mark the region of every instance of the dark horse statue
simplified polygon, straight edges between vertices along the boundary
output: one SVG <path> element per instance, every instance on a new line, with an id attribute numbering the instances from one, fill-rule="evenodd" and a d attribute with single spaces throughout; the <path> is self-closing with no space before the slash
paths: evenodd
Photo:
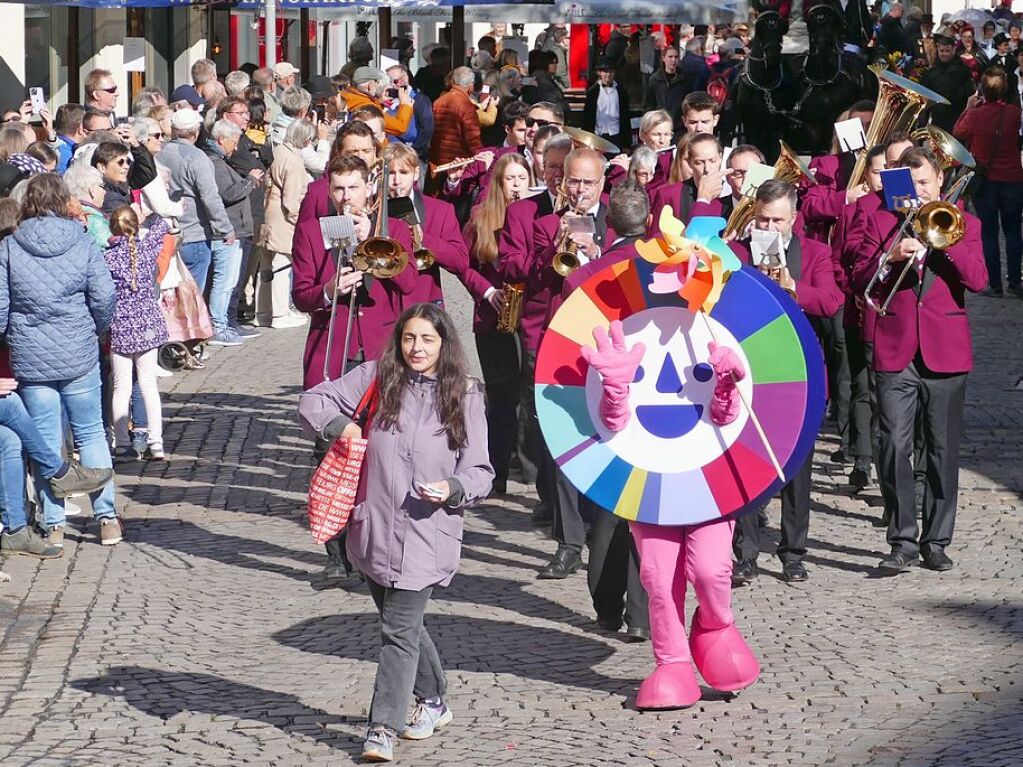
<path id="1" fill-rule="evenodd" d="M 858 100 L 876 97 L 876 79 L 868 69 L 865 60 L 857 54 L 843 50 L 843 41 L 847 38 L 846 18 L 835 0 L 821 0 L 804 11 L 809 37 L 809 48 L 806 54 L 782 55 L 782 40 L 788 29 L 788 21 L 772 10 L 763 11 L 757 18 L 749 55 L 739 80 L 737 100 L 738 117 L 744 128 L 746 140 L 764 150 L 769 163 L 773 163 L 778 155 L 778 139 L 783 139 L 799 154 L 827 154 L 830 150 L 834 123 L 840 114 Z"/>

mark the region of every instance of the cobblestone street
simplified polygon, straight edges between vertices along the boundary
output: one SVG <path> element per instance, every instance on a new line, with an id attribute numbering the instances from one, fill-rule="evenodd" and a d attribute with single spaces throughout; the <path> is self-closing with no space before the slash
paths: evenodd
<path id="1" fill-rule="evenodd" d="M 1014 390 L 1023 368 L 1019 331 L 1023 301 L 971 298 L 977 365 L 968 385 L 958 526 L 950 553 L 958 566 L 944 575 L 920 569 L 895 578 L 875 578 L 874 565 L 887 550 L 882 532 L 870 524 L 881 512 L 876 485 L 857 498 L 848 492 L 843 471 L 827 459 L 837 443 L 826 433 L 817 445 L 807 584 L 782 583 L 774 551 L 779 511 L 775 501 L 758 582 L 733 594 L 737 620 L 764 667 L 761 681 L 732 699 L 711 693 L 689 711 L 656 714 L 635 712 L 631 698 L 653 663 L 649 644 L 628 644 L 596 627 L 583 571 L 562 582 L 534 579 L 555 545 L 529 523 L 533 495 L 513 482 L 509 494 L 468 511 L 462 565 L 451 587 L 437 591 L 426 620 L 447 669 L 455 722 L 432 739 L 398 747 L 402 765 L 561 766 L 839 765 L 853 767 L 1004 767 L 1023 765 L 1023 390 Z M 4 564 L 13 581 L 0 586 L 0 766 L 123 766 L 348 765 L 359 759 L 378 646 L 376 615 L 367 591 L 314 590 L 324 556 L 305 528 L 304 504 L 312 457 L 295 415 L 305 329 L 267 331 L 241 349 L 215 349 L 206 369 L 163 380 L 168 462 L 122 465 L 117 478 L 126 541 L 115 547 L 99 546 L 97 525 L 86 515 L 69 520 L 65 558 L 44 563 L 17 556 Z"/>

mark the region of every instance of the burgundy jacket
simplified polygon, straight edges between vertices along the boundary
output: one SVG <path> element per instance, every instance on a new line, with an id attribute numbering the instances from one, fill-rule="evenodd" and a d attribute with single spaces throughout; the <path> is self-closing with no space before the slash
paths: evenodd
<path id="1" fill-rule="evenodd" d="M 932 251 L 927 255 L 922 277 L 913 269 L 899 287 L 886 315 L 877 317 L 874 333 L 874 369 L 880 372 L 896 372 L 904 370 L 919 352 L 927 369 L 939 373 L 966 373 L 972 368 L 971 335 L 965 305 L 965 290 L 980 291 L 987 285 L 988 277 L 982 251 L 980 221 L 969 214 L 965 214 L 966 234 L 960 242 L 946 251 Z M 852 289 L 862 292 L 874 274 L 881 254 L 894 238 L 901 224 L 901 218 L 881 207 L 865 220 L 857 245 L 856 259 L 852 274 Z M 880 295 L 884 296 L 903 268 L 903 263 L 896 263 L 881 287 Z"/>
<path id="2" fill-rule="evenodd" d="M 480 159 L 467 166 L 462 176 L 457 183 L 450 186 L 446 185 L 442 186 L 441 197 L 451 199 L 471 195 L 478 189 L 477 199 L 482 199 L 485 195 L 492 177 L 492 171 L 498 159 L 507 154 L 520 152 L 523 147 L 514 147 L 503 146 L 495 148 L 486 147 L 494 152 L 494 159 L 489 167 Z"/>
<path id="3" fill-rule="evenodd" d="M 859 243 L 866 220 L 884 205 L 881 193 L 871 193 L 859 198 L 854 204 L 845 206 L 831 234 L 832 257 L 838 286 L 845 295 L 843 326 L 847 328 L 860 327 L 860 338 L 866 342 L 872 341 L 876 312 L 864 304 L 861 312 L 857 307 L 857 298 L 862 299 L 862 292 L 857 292 L 852 286 L 852 275 Z"/>
<path id="4" fill-rule="evenodd" d="M 984 168 L 987 180 L 1017 183 L 1023 183 L 1023 166 L 1020 159 L 1019 139 L 1021 122 L 1021 109 L 1018 103 L 993 102 L 983 104 L 963 112 L 955 123 L 953 132 L 965 145 L 973 155 L 979 168 Z M 1018 92 L 1014 89 L 1009 96 L 1018 102 Z M 997 147 L 994 140 L 997 133 L 998 137 Z"/>
<path id="5" fill-rule="evenodd" d="M 685 182 L 661 185 L 654 194 L 651 210 L 651 221 L 647 237 L 654 237 L 660 234 L 659 222 L 661 211 L 664 206 L 669 206 L 677 217 L 686 225 L 694 218 L 702 216 L 727 217 L 731 214 L 731 198 L 716 198 L 708 202 L 696 201 L 696 186 L 692 179 Z"/>
<path id="6" fill-rule="evenodd" d="M 336 278 L 335 254 L 324 246 L 318 220 L 299 221 L 293 241 L 292 296 L 296 308 L 312 316 L 303 359 L 303 389 L 309 389 L 322 381 L 324 361 L 326 356 L 330 306 L 324 295 L 324 289 Z M 412 263 L 394 278 L 382 280 L 373 278 L 368 290 L 360 289 L 348 358 L 354 359 L 361 349 L 366 360 L 377 359 L 403 309 L 412 304 L 408 301 L 420 280 Z M 347 324 L 348 296 L 339 298 L 334 325 L 333 349 L 330 373 L 332 379 L 337 379 L 343 372 L 342 350 Z M 412 253 L 412 243 L 409 227 L 397 219 L 389 219 L 389 234 Z"/>
<path id="7" fill-rule="evenodd" d="M 836 155 L 832 154 L 813 158 L 810 163 L 810 169 L 815 172 L 814 177 L 817 183 L 813 185 L 804 184 L 800 209 L 804 219 L 808 236 L 821 242 L 828 242 L 828 235 L 831 228 L 837 221 L 846 205 L 846 189 L 850 172 L 854 164 L 850 155 L 842 154 Z"/>
<path id="8" fill-rule="evenodd" d="M 565 279 L 555 272 L 552 265 L 562 215 L 554 212 L 535 221 L 533 231 L 534 251 L 533 273 L 531 283 L 540 285 L 549 296 L 542 328 L 545 329 L 561 304 Z M 606 202 L 601 202 L 597 213 L 594 240 L 603 249 L 618 238 L 607 221 L 608 208 Z"/>
<path id="9" fill-rule="evenodd" d="M 521 323 L 521 330 L 526 350 L 535 352 L 538 347 L 547 312 L 549 293 L 532 278 L 534 246 L 534 221 L 553 212 L 553 204 L 549 192 L 545 191 L 535 196 L 513 203 L 508 207 L 504 226 L 498 236 L 499 260 L 498 270 L 504 282 L 527 284 Z"/>
<path id="10" fill-rule="evenodd" d="M 796 301 L 806 314 L 824 318 L 833 316 L 842 304 L 842 293 L 836 284 L 830 251 L 828 247 L 800 233 L 794 227 L 794 234 L 786 253 L 789 272 L 796 283 Z M 734 240 L 728 244 L 744 263 L 752 263 L 749 242 Z"/>
<path id="11" fill-rule="evenodd" d="M 480 279 L 484 280 L 488 285 L 500 290 L 503 286 L 503 280 L 498 269 L 497 263 L 482 263 L 472 255 L 476 239 L 475 228 L 473 224 L 472 215 L 463 229 L 462 234 L 468 250 L 470 267 Z M 473 332 L 477 335 L 495 332 L 497 320 L 497 313 L 490 303 L 481 296 L 474 296 Z"/>
<path id="12" fill-rule="evenodd" d="M 474 299 L 481 299 L 491 284 L 470 268 L 467 248 L 459 227 L 453 206 L 449 203 L 414 192 L 414 204 L 420 208 L 420 218 L 423 222 L 423 246 L 434 254 L 436 262 L 431 268 L 420 273 L 416 287 L 408 300 L 407 305 L 423 302 L 429 302 L 444 305 L 440 279 L 440 266 L 456 275 Z"/>
<path id="13" fill-rule="evenodd" d="M 304 197 L 299 209 L 298 222 L 300 223 L 306 220 L 314 220 L 333 214 L 334 209 L 329 196 L 329 175 L 324 175 L 310 183 L 307 188 L 306 196 Z"/>

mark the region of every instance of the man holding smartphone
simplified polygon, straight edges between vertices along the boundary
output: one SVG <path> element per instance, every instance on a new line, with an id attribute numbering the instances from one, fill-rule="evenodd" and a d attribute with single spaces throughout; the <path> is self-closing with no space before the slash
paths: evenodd
<path id="1" fill-rule="evenodd" d="M 387 75 L 379 69 L 367 66 L 356 68 L 351 83 L 341 94 L 350 113 L 365 105 L 371 105 L 384 111 L 385 105 L 381 98 L 384 92 L 383 83 L 390 82 Z M 413 119 L 413 104 L 408 88 L 399 88 L 397 94 L 398 106 L 393 114 L 384 113 L 384 130 L 389 135 L 399 137 L 408 131 Z"/>
<path id="2" fill-rule="evenodd" d="M 392 84 L 387 93 L 391 103 L 385 111 L 392 114 L 396 113 L 401 104 L 400 95 L 404 89 L 413 105 L 413 121 L 407 131 L 398 137 L 403 143 L 410 144 L 414 148 L 422 163 L 426 163 L 434 128 L 434 118 L 432 104 L 429 98 L 412 87 L 408 70 L 405 66 L 400 64 L 387 68 L 386 73 Z"/>

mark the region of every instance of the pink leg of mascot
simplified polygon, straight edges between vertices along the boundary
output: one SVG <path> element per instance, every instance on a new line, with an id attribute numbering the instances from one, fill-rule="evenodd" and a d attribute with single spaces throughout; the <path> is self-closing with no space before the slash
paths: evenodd
<path id="1" fill-rule="evenodd" d="M 672 527 L 633 522 L 631 528 L 640 558 L 640 578 L 648 593 L 651 640 L 657 668 L 640 686 L 636 703 L 640 709 L 680 708 L 693 705 L 702 697 L 693 664 L 708 685 L 722 691 L 736 691 L 751 685 L 760 674 L 757 660 L 736 627 L 731 609 L 731 545 L 734 522 L 727 520 L 695 526 Z M 614 431 L 622 430 L 629 420 L 628 392 L 645 350 L 640 342 L 627 350 L 620 321 L 612 322 L 609 336 L 602 326 L 594 329 L 596 348 L 583 347 L 583 356 L 602 376 L 603 392 L 600 410 L 605 426 Z M 732 350 L 711 344 L 709 362 L 717 375 L 710 415 L 715 424 L 724 425 L 736 419 L 739 405 L 735 382 L 745 376 L 744 366 Z M 698 602 L 688 637 L 685 628 L 685 598 L 688 584 L 692 584 Z"/>

